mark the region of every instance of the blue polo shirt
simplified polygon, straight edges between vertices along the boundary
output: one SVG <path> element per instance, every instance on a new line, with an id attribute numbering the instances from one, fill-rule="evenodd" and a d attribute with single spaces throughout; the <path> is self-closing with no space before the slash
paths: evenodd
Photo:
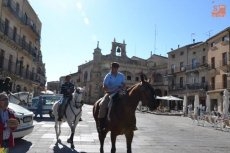
<path id="1" fill-rule="evenodd" d="M 111 72 L 107 74 L 104 79 L 103 84 L 105 86 L 108 88 L 110 94 L 111 93 L 116 92 L 118 88 L 120 88 L 125 82 L 125 78 L 124 74 L 123 74 L 120 72 L 118 72 L 116 76 L 114 74 L 113 76 Z"/>

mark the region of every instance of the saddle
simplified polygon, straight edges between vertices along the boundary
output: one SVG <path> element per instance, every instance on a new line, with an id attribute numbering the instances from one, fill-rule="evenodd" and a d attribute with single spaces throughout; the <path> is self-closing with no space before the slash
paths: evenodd
<path id="1" fill-rule="evenodd" d="M 60 122 L 64 115 L 66 116 L 66 109 L 68 105 L 71 100 L 71 98 L 66 98 L 68 99 L 63 99 L 59 101 L 58 115 L 59 116 L 58 119 Z"/>

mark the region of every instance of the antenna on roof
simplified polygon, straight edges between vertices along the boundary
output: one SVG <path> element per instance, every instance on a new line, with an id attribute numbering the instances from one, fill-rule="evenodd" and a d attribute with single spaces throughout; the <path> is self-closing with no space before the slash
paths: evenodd
<path id="1" fill-rule="evenodd" d="M 154 53 L 155 55 L 156 47 L 156 23 L 155 26 L 155 33 L 154 37 L 155 35 L 154 42 Z"/>
<path id="2" fill-rule="evenodd" d="M 210 30 L 205 33 L 208 37 L 209 39 L 211 36 L 211 32 L 214 30 Z"/>

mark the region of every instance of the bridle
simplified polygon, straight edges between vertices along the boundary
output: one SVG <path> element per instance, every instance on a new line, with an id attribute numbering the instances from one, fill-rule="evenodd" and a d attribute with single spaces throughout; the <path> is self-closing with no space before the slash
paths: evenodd
<path id="1" fill-rule="evenodd" d="M 69 100 L 68 106 L 69 105 L 71 110 L 75 117 L 74 122 L 75 122 L 78 115 L 80 115 L 81 111 L 82 113 L 82 108 L 83 104 L 80 100 L 79 102 L 77 96 L 78 98 L 79 94 L 83 94 L 79 92 L 80 93 L 76 96 L 75 94 L 75 98 L 74 96 L 72 100 L 74 100 L 74 104 L 73 106 Z M 79 109 L 81 110 L 76 114 L 75 115 L 74 108 Z"/>

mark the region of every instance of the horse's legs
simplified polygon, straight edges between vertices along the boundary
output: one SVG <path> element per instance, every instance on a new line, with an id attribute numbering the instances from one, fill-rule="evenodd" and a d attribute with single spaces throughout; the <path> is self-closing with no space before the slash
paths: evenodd
<path id="1" fill-rule="evenodd" d="M 115 132 L 111 132 L 111 142 L 112 144 L 111 153 L 115 153 L 116 151 L 116 140 L 117 134 Z"/>
<path id="2" fill-rule="evenodd" d="M 71 129 L 71 134 L 68 140 L 66 141 L 71 144 L 71 147 L 72 149 L 75 148 L 73 141 L 74 133 L 75 135 L 75 130 L 77 123 L 77 121 L 74 122 L 76 123 L 68 122 L 69 126 Z"/>
<path id="3" fill-rule="evenodd" d="M 126 140 L 127 148 L 127 153 L 132 153 L 132 149 L 131 146 L 133 138 L 134 133 L 132 132 L 134 131 L 129 131 L 125 133 Z"/>
<path id="4" fill-rule="evenodd" d="M 55 119 L 55 128 L 56 136 L 56 140 L 59 141 L 59 138 L 61 131 L 60 125 L 61 126 L 60 124 L 62 124 Z"/>
<path id="5" fill-rule="evenodd" d="M 104 145 L 104 141 L 107 133 L 106 131 L 102 131 L 98 132 L 98 133 L 100 144 L 100 153 L 104 153 L 104 148 L 103 150 Z"/>

